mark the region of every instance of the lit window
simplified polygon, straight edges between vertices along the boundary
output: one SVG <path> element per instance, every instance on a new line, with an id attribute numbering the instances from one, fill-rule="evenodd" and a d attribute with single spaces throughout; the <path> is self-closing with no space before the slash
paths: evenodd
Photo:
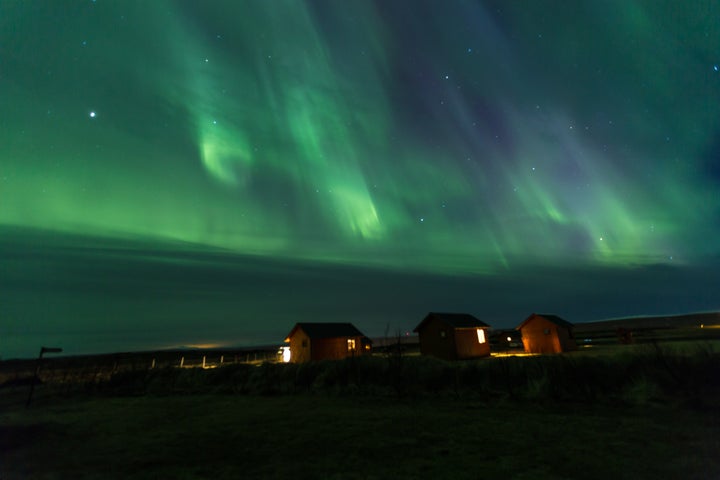
<path id="1" fill-rule="evenodd" d="M 484 344 L 486 340 L 485 338 L 485 334 L 483 329 L 478 328 L 476 331 L 477 331 L 478 342 L 481 344 Z"/>
<path id="2" fill-rule="evenodd" d="M 348 351 L 352 351 L 355 350 L 355 339 L 347 339 L 347 341 Z"/>

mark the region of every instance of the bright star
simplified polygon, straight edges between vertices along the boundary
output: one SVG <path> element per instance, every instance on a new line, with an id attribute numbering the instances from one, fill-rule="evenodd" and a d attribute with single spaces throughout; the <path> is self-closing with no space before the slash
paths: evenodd
<path id="1" fill-rule="evenodd" d="M 94 118 L 96 117 L 96 113 L 95 111 L 91 111 L 90 113 L 89 111 L 89 117 Z"/>

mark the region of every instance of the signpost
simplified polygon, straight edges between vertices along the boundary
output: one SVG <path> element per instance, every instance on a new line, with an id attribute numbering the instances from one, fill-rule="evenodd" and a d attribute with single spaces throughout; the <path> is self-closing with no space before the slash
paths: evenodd
<path id="1" fill-rule="evenodd" d="M 41 363 L 42 358 L 45 353 L 61 353 L 63 348 L 51 347 L 45 347 L 41 347 L 41 348 L 36 367 L 34 376 L 33 377 L 31 383 L 30 391 L 26 403 L 26 409 L 30 405 L 32 398 L 36 381 L 38 380 Z"/>

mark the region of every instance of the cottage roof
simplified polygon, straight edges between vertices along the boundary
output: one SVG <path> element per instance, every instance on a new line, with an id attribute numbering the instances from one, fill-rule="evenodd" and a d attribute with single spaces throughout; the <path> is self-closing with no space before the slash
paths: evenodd
<path id="1" fill-rule="evenodd" d="M 573 324 L 555 315 L 549 314 L 537 314 L 533 313 L 518 326 L 517 329 L 520 329 L 528 323 L 532 319 L 536 317 L 541 317 L 559 326 L 566 328 L 572 328 Z"/>
<path id="2" fill-rule="evenodd" d="M 418 332 L 423 325 L 431 319 L 435 319 L 439 320 L 453 328 L 489 328 L 490 326 L 470 314 L 460 313 L 446 313 L 430 312 L 413 331 Z"/>
<path id="3" fill-rule="evenodd" d="M 336 338 L 341 337 L 365 337 L 355 326 L 350 323 L 324 323 L 302 322 L 296 324 L 289 334 L 287 336 L 288 340 L 299 329 L 301 329 L 312 339 Z"/>

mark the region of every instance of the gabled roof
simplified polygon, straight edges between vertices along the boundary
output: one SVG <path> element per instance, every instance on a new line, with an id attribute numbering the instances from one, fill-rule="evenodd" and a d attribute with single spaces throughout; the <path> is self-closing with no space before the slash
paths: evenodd
<path id="1" fill-rule="evenodd" d="M 517 329 L 521 328 L 533 318 L 536 317 L 541 317 L 559 326 L 567 328 L 572 328 L 573 324 L 555 315 L 549 314 L 539 314 L 533 313 L 518 326 Z"/>
<path id="2" fill-rule="evenodd" d="M 430 312 L 413 331 L 418 332 L 421 327 L 427 322 L 432 319 L 437 319 L 453 328 L 489 328 L 490 326 L 470 314 L 460 313 L 446 313 Z"/>
<path id="3" fill-rule="evenodd" d="M 303 322 L 296 324 L 288 335 L 286 341 L 299 329 L 301 329 L 312 339 L 319 339 L 345 337 L 365 337 L 355 326 L 350 323 L 321 323 Z"/>

